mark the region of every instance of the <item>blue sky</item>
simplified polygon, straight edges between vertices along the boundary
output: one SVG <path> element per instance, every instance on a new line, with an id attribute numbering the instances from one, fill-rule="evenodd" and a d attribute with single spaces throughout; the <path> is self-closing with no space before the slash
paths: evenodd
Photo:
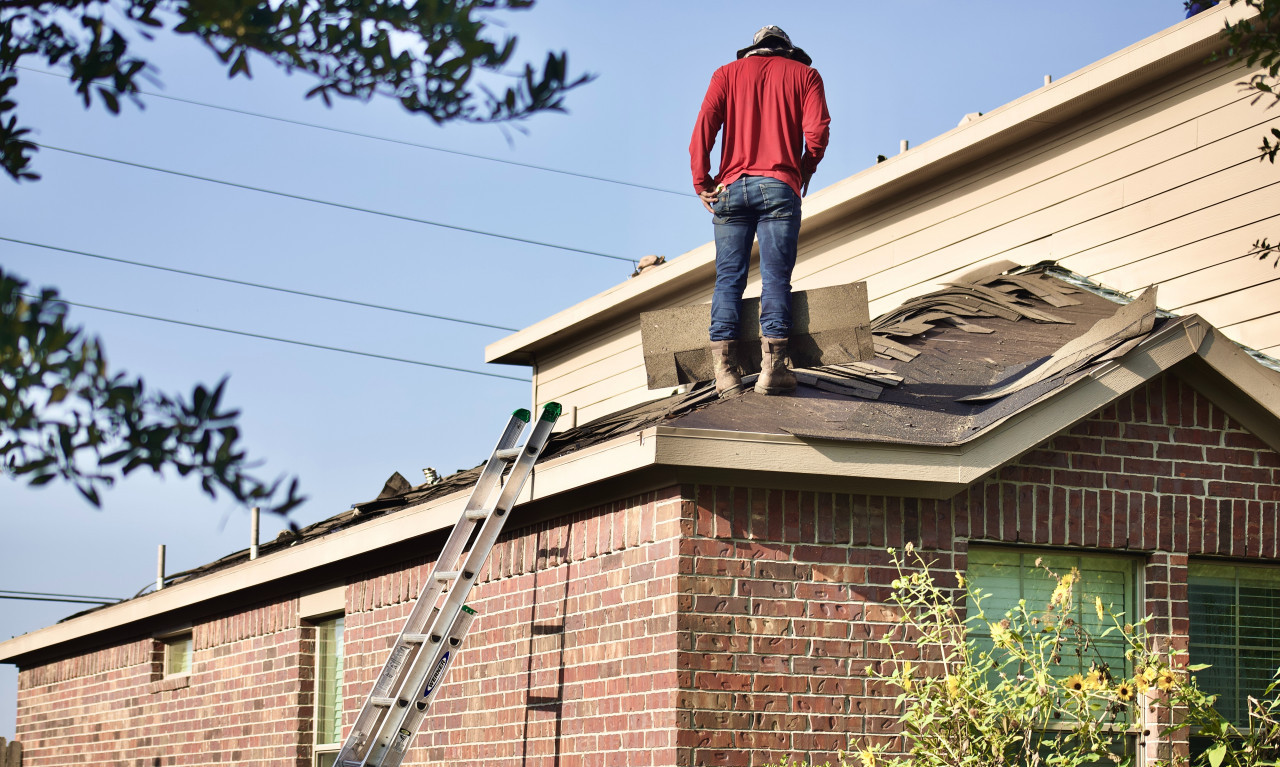
<path id="1" fill-rule="evenodd" d="M 502 17 L 520 40 L 517 54 L 538 63 L 547 49 L 568 50 L 571 69 L 599 77 L 567 97 L 568 114 L 546 114 L 524 124 L 527 133 L 480 126 L 437 126 L 386 101 L 324 105 L 302 99 L 310 83 L 256 62 L 253 80 L 228 80 L 213 55 L 188 39 L 161 38 L 148 48 L 165 94 L 348 130 L 681 191 L 690 189 L 687 149 L 693 121 L 711 73 L 766 24 L 778 24 L 809 52 L 825 81 L 832 120 L 830 149 L 813 182 L 815 190 L 860 171 L 907 139 L 914 146 L 953 128 L 966 113 L 991 110 L 1040 87 L 1045 74 L 1061 77 L 1182 20 L 1180 0 L 1080 0 L 1070 3 L 1028 3 L 1023 0 L 896 0 L 892 2 L 603 2 L 540 0 L 533 10 Z M 19 185 L 0 179 L 0 236 L 425 312 L 522 328 L 628 278 L 630 264 L 261 194 L 45 150 L 35 160 L 44 180 Z M 65 80 L 22 71 L 20 115 L 40 143 L 274 190 L 636 259 L 652 252 L 673 258 L 710 240 L 710 221 L 696 199 L 477 160 L 157 99 L 113 117 L 98 108 L 85 112 Z M 374 497 L 394 470 L 416 483 L 428 465 L 445 474 L 483 461 L 509 411 L 530 404 L 528 384 L 255 340 L 78 308 L 71 317 L 101 337 L 112 364 L 161 389 L 184 392 L 229 374 L 228 401 L 243 412 L 243 440 L 266 474 L 297 474 L 310 501 L 294 516 L 302 525 Z M 103 509 L 94 511 L 67 487 L 31 488 L 0 478 L 0 521 L 4 526 L 0 589 L 129 597 L 154 580 L 156 547 L 166 543 L 170 572 L 199 565 L 248 545 L 248 514 L 232 503 L 207 501 L 195 483 L 138 474 L 107 493 Z M 505 375 L 526 376 L 525 368 L 483 365 L 483 348 L 505 332 L 259 291 L 0 241 L 0 267 L 39 285 L 55 285 L 69 301 Z M 36 630 L 78 610 L 75 604 L 1 601 L 0 639 Z M 14 735 L 16 669 L 0 665 L 0 738 Z M 262 538 L 272 538 L 282 524 L 266 518 Z"/>

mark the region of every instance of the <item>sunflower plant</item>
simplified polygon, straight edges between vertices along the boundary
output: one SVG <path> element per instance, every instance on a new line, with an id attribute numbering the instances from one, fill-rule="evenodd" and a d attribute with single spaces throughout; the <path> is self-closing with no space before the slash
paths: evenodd
<path id="1" fill-rule="evenodd" d="M 1263 700 L 1251 699 L 1249 725 L 1235 726 L 1214 710 L 1214 697 L 1198 688 L 1193 674 L 1206 666 L 1187 666 L 1184 654 L 1149 629 L 1149 620 L 1111 613 L 1098 597 L 1081 597 L 1089 589 L 1078 571 L 1054 572 L 1037 561 L 1037 568 L 1055 584 L 1047 604 L 1030 604 L 1024 599 L 1001 613 L 989 608 L 989 595 L 956 575 L 956 587 L 940 585 L 927 562 L 909 543 L 904 552 L 889 551 L 898 574 L 890 601 L 898 609 L 899 621 L 880 641 L 887 645 L 886 660 L 869 670 L 869 694 L 896 695 L 897 719 L 904 738 L 900 750 L 860 741 L 839 755 L 839 767 L 1071 767 L 1096 764 L 1137 767 L 1143 745 L 1147 764 L 1168 767 L 1262 767 L 1276 764 L 1280 735 L 1280 705 L 1274 684 Z M 1100 629 L 1089 632 L 1076 617 L 1080 607 L 1096 612 Z M 1117 653 L 1099 653 L 1099 640 L 1114 643 L 1123 645 L 1123 668 L 1116 667 Z M 1189 735 L 1195 735 L 1198 747 L 1191 753 L 1185 746 Z"/>

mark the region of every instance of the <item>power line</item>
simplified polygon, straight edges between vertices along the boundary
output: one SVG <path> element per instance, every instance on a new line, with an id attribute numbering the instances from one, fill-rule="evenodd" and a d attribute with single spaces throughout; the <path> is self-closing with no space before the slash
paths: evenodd
<path id="1" fill-rule="evenodd" d="M 284 192 L 172 170 L 35 142 L 30 142 L 41 148 L 196 180 L 323 205 L 474 234 L 539 246 L 589 255 L 636 264 L 638 260 L 605 253 L 550 243 L 429 220 Z"/>
<path id="2" fill-rule="evenodd" d="M 0 599 L 6 599 L 24 601 L 38 601 L 83 604 L 91 604 L 104 605 L 115 604 L 124 600 L 116 598 L 65 594 L 8 590 L 0 589 Z"/>
<path id="3" fill-rule="evenodd" d="M 117 604 L 115 602 L 105 602 L 93 600 L 81 600 L 60 598 L 40 597 L 11 596 L 0 593 L 0 599 L 24 601 L 34 601 L 101 605 Z"/>
<path id="4" fill-rule="evenodd" d="M 409 359 L 294 340 L 172 319 L 69 301 L 59 298 L 55 301 L 72 306 L 201 329 L 336 352 L 458 372 L 529 383 L 532 379 L 527 379 Z M 31 294 L 18 294 L 28 298 L 41 298 Z"/>
<path id="5" fill-rule="evenodd" d="M 299 126 L 362 138 L 520 167 L 563 175 L 686 197 L 696 196 L 691 193 L 616 179 L 505 159 L 382 136 L 344 129 L 242 109 L 213 104 L 139 89 L 137 93 L 151 97 Z M 66 75 L 22 66 L 16 68 L 35 73 L 65 79 Z M 507 75 L 517 77 L 522 75 Z"/>
<path id="6" fill-rule="evenodd" d="M 123 602 L 123 599 L 116 597 L 91 597 L 85 594 L 62 594 L 47 592 L 19 592 L 13 589 L 0 589 L 0 594 L 22 594 L 28 597 L 68 597 L 74 599 L 101 599 L 102 602 Z"/>
<path id="7" fill-rule="evenodd" d="M 421 312 L 337 297 L 206 274 L 159 265 L 113 257 L 8 237 L 0 236 L 0 241 L 4 241 L 124 264 L 250 287 L 364 307 L 428 318 L 509 331 L 516 331 L 519 329 L 482 322 Z"/>

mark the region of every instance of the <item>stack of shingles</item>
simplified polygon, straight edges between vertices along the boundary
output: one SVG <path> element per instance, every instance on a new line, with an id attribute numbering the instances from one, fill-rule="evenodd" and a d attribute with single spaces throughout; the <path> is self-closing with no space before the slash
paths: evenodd
<path id="1" fill-rule="evenodd" d="M 811 369 L 797 369 L 793 371 L 799 383 L 817 388 L 823 391 L 872 399 L 878 399 L 884 388 L 898 386 L 904 379 L 889 370 L 867 362 L 856 362 L 847 364 L 829 365 Z"/>
<path id="2" fill-rule="evenodd" d="M 949 283 L 947 288 L 910 300 L 893 311 L 880 316 L 872 322 L 874 346 L 878 357 L 909 362 L 919 353 L 896 339 L 916 337 L 944 322 L 970 333 L 992 333 L 992 329 L 967 321 L 972 318 L 998 317 L 1010 321 L 1028 319 L 1035 322 L 1072 324 L 1067 320 L 1032 306 L 1031 297 L 1055 307 L 1075 305 L 1081 302 L 1069 295 L 1077 291 L 1062 283 L 1033 273 L 986 275 L 970 281 Z"/>
<path id="3" fill-rule="evenodd" d="M 969 321 L 970 319 L 998 317 L 1010 321 L 1026 319 L 1036 322 L 1071 324 L 1070 321 L 1036 308 L 1033 299 L 1055 307 L 1076 305 L 1081 302 L 1070 295 L 1076 290 L 1035 270 L 1004 274 L 1005 268 L 1017 266 L 1011 263 L 1001 263 L 996 267 L 965 276 L 945 289 L 915 298 L 872 322 L 874 349 L 879 358 L 911 362 L 919 353 L 899 340 L 917 337 L 945 322 L 968 333 L 993 333 L 992 329 Z M 904 380 L 893 371 L 865 362 L 843 365 L 834 365 L 795 372 L 800 383 L 831 392 L 874 399 L 878 398 L 886 386 L 896 386 Z"/>

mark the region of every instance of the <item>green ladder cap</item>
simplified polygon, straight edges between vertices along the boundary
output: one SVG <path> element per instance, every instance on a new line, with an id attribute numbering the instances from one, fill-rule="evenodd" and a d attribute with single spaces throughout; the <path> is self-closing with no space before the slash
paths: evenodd
<path id="1" fill-rule="evenodd" d="M 525 423 L 528 423 L 531 419 L 531 412 L 527 409 L 522 408 L 514 411 L 512 416 Z"/>
<path id="2" fill-rule="evenodd" d="M 471 615 L 475 615 L 477 614 L 475 610 L 464 604 L 461 609 L 465 612 Z"/>
<path id="3" fill-rule="evenodd" d="M 562 406 L 556 402 L 549 402 L 544 405 L 541 417 L 541 421 L 553 421 L 559 418 L 563 410 Z"/>

